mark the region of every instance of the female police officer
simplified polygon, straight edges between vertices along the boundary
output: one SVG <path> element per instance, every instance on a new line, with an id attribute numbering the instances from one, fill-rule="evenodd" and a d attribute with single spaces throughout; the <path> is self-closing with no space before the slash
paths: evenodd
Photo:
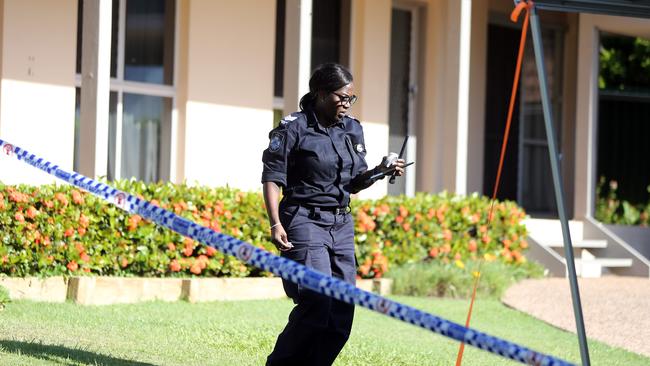
<path id="1" fill-rule="evenodd" d="M 368 187 L 384 173 L 395 169 L 397 175 L 402 175 L 404 162 L 401 158 L 391 164 L 384 159 L 383 163 L 368 171 L 365 159 L 366 152 L 362 128 L 359 121 L 346 115 L 347 111 L 356 100 L 351 72 L 337 64 L 323 64 L 315 70 L 309 81 L 310 92 L 301 98 L 299 111 L 283 118 L 279 126 L 269 133 L 270 143 L 263 155 L 263 173 L 262 178 L 264 197 L 271 226 L 272 241 L 284 256 L 319 271 L 354 284 L 356 275 L 354 248 L 354 223 L 349 209 L 350 195 Z M 283 281 L 285 292 L 297 304 L 290 314 L 288 323 L 278 338 L 273 351 L 267 359 L 267 365 L 331 365 L 349 337 L 353 318 L 354 306 L 302 288 L 288 281 Z M 283 195 L 282 201 L 278 203 L 281 186 Z"/>

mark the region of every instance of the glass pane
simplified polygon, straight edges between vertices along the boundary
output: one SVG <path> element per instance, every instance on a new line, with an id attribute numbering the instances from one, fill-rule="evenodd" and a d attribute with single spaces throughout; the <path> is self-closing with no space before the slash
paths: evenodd
<path id="1" fill-rule="evenodd" d="M 546 143 L 546 133 L 544 121 L 543 109 L 540 101 L 536 103 L 525 103 L 524 115 L 525 127 L 523 132 L 525 140 L 533 140 Z"/>
<path id="2" fill-rule="evenodd" d="M 532 214 L 550 214 L 554 215 L 557 211 L 556 206 L 556 202 L 552 182 L 550 178 L 552 175 L 547 147 L 544 145 L 535 146 L 529 145 L 523 152 L 523 171 L 522 202 L 520 202 L 527 211 Z"/>
<path id="3" fill-rule="evenodd" d="M 108 152 L 107 175 L 107 180 L 114 180 L 116 176 L 115 158 L 117 145 L 117 120 L 118 98 L 118 92 L 110 92 L 109 101 L 109 121 Z"/>
<path id="4" fill-rule="evenodd" d="M 76 48 L 76 73 L 79 74 L 81 73 L 82 36 L 83 32 L 82 33 L 83 27 L 83 0 L 78 1 L 77 20 L 77 36 L 76 43 L 77 41 Z"/>
<path id="5" fill-rule="evenodd" d="M 627 96 L 613 96 L 601 93 L 599 100 L 598 121 L 597 177 L 605 177 L 606 181 L 614 180 L 618 182 L 617 194 L 619 199 L 628 201 L 635 205 L 646 205 L 650 198 L 648 187 L 650 183 L 650 172 L 648 160 L 650 152 L 650 99 L 634 98 Z"/>
<path id="6" fill-rule="evenodd" d="M 553 100 L 557 99 L 560 93 L 560 89 L 561 83 L 557 83 L 561 80 L 561 63 L 558 64 L 558 59 L 562 44 L 561 39 L 558 39 L 558 30 L 546 29 L 542 31 L 542 40 L 544 51 L 545 70 L 547 75 L 547 86 L 549 97 Z M 541 101 L 541 97 L 537 72 L 537 66 L 535 60 L 535 55 L 532 41 L 528 42 L 526 47 L 524 61 L 522 66 L 521 87 L 524 92 L 525 103 L 535 103 Z"/>
<path id="7" fill-rule="evenodd" d="M 111 51 L 110 74 L 111 77 L 116 78 L 117 76 L 117 59 L 118 41 L 119 21 L 118 23 L 119 15 L 119 0 L 113 0 L 112 5 L 112 13 L 111 36 Z"/>
<path id="8" fill-rule="evenodd" d="M 312 39 L 311 62 L 312 70 L 318 65 L 327 62 L 340 62 L 339 56 L 340 50 L 341 10 L 341 0 L 314 0 L 313 4 Z"/>
<path id="9" fill-rule="evenodd" d="M 411 31 L 412 27 L 412 12 L 407 10 L 392 8 L 391 35 L 390 72 L 389 130 L 389 151 L 396 152 L 400 152 L 405 138 L 408 132 L 410 100 L 409 96 L 410 70 Z M 406 183 L 405 179 L 396 179 L 393 184 L 388 184 L 388 194 L 393 195 L 398 195 L 406 192 Z M 404 158 L 408 155 L 407 151 L 404 151 Z"/>
<path id="10" fill-rule="evenodd" d="M 79 165 L 80 145 L 80 88 L 75 88 L 75 114 L 74 137 L 74 145 L 73 166 L 73 170 L 78 173 L 79 169 Z"/>
<path id="11" fill-rule="evenodd" d="M 128 0 L 126 11 L 125 54 L 124 64 L 125 68 L 125 80 L 171 85 L 173 80 L 174 30 L 175 7 L 174 0 Z"/>
<path id="12" fill-rule="evenodd" d="M 171 115 L 171 98 L 167 98 L 125 93 L 123 97 L 123 104 L 121 177 L 127 179 L 132 177 L 147 182 L 154 182 L 161 179 L 162 163 L 161 150 L 165 150 L 161 145 L 161 136 L 163 128 L 168 128 Z"/>
<path id="13" fill-rule="evenodd" d="M 600 38 L 599 57 L 599 89 L 604 90 L 629 93 L 631 92 L 642 93 L 646 95 L 650 94 L 650 64 L 647 62 L 650 57 L 650 39 L 606 33 L 602 33 Z"/>
<path id="14" fill-rule="evenodd" d="M 276 35 L 275 42 L 274 85 L 274 96 L 279 97 L 283 97 L 283 82 L 284 60 L 285 27 L 286 0 L 276 0 Z"/>

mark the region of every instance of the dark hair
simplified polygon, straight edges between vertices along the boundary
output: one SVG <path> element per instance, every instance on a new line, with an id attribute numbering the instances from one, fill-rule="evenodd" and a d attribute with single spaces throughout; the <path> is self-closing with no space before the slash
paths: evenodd
<path id="1" fill-rule="evenodd" d="M 316 67 L 311 76 L 309 82 L 309 89 L 311 90 L 300 99 L 300 110 L 304 110 L 307 108 L 313 108 L 316 100 L 318 91 L 333 92 L 354 81 L 351 73 L 348 69 L 341 65 L 336 63 L 325 63 Z"/>

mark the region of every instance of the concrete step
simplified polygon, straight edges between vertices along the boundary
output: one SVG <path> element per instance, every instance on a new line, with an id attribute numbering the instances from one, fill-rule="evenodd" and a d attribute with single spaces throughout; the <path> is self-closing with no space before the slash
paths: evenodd
<path id="1" fill-rule="evenodd" d="M 608 228 L 588 217 L 581 221 L 573 220 L 568 222 L 573 248 L 573 257 L 577 258 L 575 264 L 577 275 L 584 277 L 599 277 L 603 275 L 627 275 L 647 277 L 650 270 L 650 262 Z M 540 219 L 528 218 L 524 222 L 528 230 L 528 238 L 530 245 L 529 258 L 542 264 L 553 276 L 567 276 L 567 262 L 564 257 L 563 238 L 561 227 L 559 220 Z"/>
<path id="2" fill-rule="evenodd" d="M 631 267 L 633 263 L 633 260 L 629 258 L 597 258 L 593 259 L 575 259 L 576 264 L 590 264 L 594 263 L 599 265 L 602 267 L 614 268 Z"/>
<path id="3" fill-rule="evenodd" d="M 627 258 L 579 258 L 575 260 L 576 275 L 586 278 L 598 278 L 602 276 L 604 272 L 608 272 L 609 268 L 628 268 L 632 266 L 634 260 Z M 566 259 L 562 258 L 562 262 L 566 265 Z"/>
<path id="4" fill-rule="evenodd" d="M 535 219 L 529 218 L 524 221 L 530 236 L 536 240 L 536 241 L 545 245 L 556 242 L 563 243 L 563 237 L 560 221 L 555 219 Z M 578 242 L 583 239 L 584 225 L 582 221 L 572 220 L 568 222 L 572 241 Z"/>
<path id="5" fill-rule="evenodd" d="M 582 240 L 580 241 L 572 242 L 573 248 L 579 248 L 598 249 L 602 249 L 607 247 L 607 240 Z M 554 248 L 563 248 L 564 246 L 563 242 L 552 242 L 545 245 Z"/>

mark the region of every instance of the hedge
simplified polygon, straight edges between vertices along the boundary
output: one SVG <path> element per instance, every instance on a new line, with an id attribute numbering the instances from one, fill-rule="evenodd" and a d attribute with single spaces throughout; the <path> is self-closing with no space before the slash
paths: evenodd
<path id="1" fill-rule="evenodd" d="M 209 276 L 225 276 L 236 277 L 269 275 L 232 257 L 147 221 L 136 215 L 130 215 L 98 198 L 67 185 L 13 186 L 0 184 L 0 273 L 12 276 L 96 275 L 162 277 Z M 382 277 L 390 265 L 435 260 L 462 266 L 464 260 L 482 257 L 489 261 L 497 260 L 514 264 L 526 262 L 523 252 L 527 247 L 525 227 L 520 223 L 525 213 L 512 202 L 496 202 L 494 220 L 488 229 L 487 218 L 490 202 L 487 198 L 476 195 L 464 197 L 442 193 L 437 195 L 419 194 L 413 198 L 389 196 L 379 200 L 353 200 L 352 211 L 356 219 L 356 240 L 359 276 L 365 278 Z M 269 240 L 269 226 L 262 197 L 259 192 L 245 192 L 229 187 L 212 188 L 168 183 L 147 184 L 125 180 L 110 183 L 117 188 L 148 200 L 179 215 L 267 250 L 276 251 Z"/>
<path id="2" fill-rule="evenodd" d="M 387 196 L 381 199 L 372 201 L 356 201 L 352 210 L 356 213 L 356 234 L 357 256 L 360 263 L 359 274 L 363 277 L 382 277 L 390 265 L 435 260 L 445 263 L 454 262 L 458 267 L 465 268 L 464 261 L 482 258 L 487 261 L 498 260 L 515 265 L 525 263 L 526 259 L 523 253 L 528 247 L 526 229 L 522 222 L 526 215 L 524 211 L 513 202 L 494 202 L 492 223 L 488 226 L 488 214 L 490 210 L 491 201 L 486 197 L 475 194 L 467 197 L 454 195 L 444 192 L 434 195 L 421 193 L 412 198 L 401 196 Z"/>

